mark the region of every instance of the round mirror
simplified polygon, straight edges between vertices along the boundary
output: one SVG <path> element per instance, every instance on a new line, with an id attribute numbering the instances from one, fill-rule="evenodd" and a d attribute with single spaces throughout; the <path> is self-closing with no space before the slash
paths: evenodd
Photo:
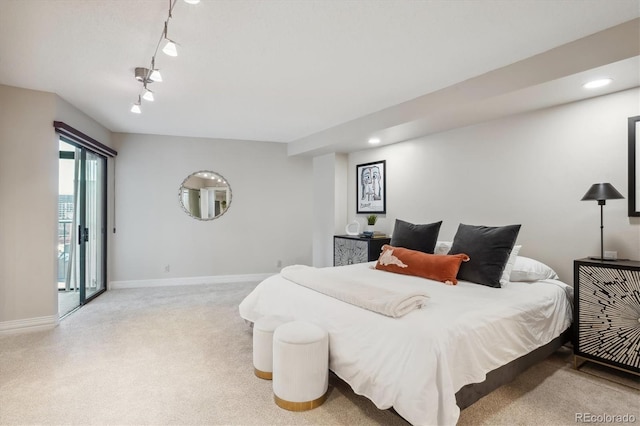
<path id="1" fill-rule="evenodd" d="M 193 173 L 184 179 L 180 187 L 179 196 L 180 203 L 184 211 L 191 216 L 199 220 L 212 220 L 221 216 L 227 211 L 230 205 L 232 196 L 231 189 L 225 178 L 220 174 L 207 170 Z"/>

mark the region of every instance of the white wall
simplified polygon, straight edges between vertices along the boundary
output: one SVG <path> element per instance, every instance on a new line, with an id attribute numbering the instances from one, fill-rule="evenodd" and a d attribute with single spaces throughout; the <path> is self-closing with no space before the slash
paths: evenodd
<path id="1" fill-rule="evenodd" d="M 57 312 L 57 292 L 55 283 L 57 246 L 57 167 L 58 147 L 53 125 L 55 110 L 55 94 L 0 85 L 0 201 L 0 285 L 0 323 L 31 318 L 46 318 L 55 319 Z"/>
<path id="2" fill-rule="evenodd" d="M 346 204 L 347 200 L 346 175 L 348 159 L 345 154 L 332 153 L 313 158 L 313 266 L 320 267 L 333 266 L 333 235 L 338 234 L 343 234 L 345 225 L 347 208 Z"/>
<path id="3" fill-rule="evenodd" d="M 356 164 L 379 160 L 387 160 L 387 215 L 381 217 L 375 228 L 391 233 L 396 217 L 419 224 L 443 220 L 439 239 L 452 240 L 459 223 L 493 226 L 522 223 L 518 243 L 523 245 L 522 255 L 536 258 L 552 266 L 566 282 L 572 283 L 572 260 L 600 253 L 600 212 L 597 202 L 579 201 L 593 183 L 610 182 L 627 198 L 627 117 L 640 114 L 640 88 L 619 93 L 472 126 L 380 148 L 354 153 L 349 156 L 349 169 L 354 171 Z M 617 250 L 619 257 L 640 259 L 640 220 L 627 217 L 627 199 L 608 201 L 605 207 L 605 250 Z M 355 177 L 349 174 L 349 200 L 355 199 Z M 349 218 L 355 215 L 354 202 L 348 202 Z"/>
<path id="4" fill-rule="evenodd" d="M 348 155 L 344 154 L 335 154 L 335 172 L 334 181 L 335 193 L 334 228 L 334 234 L 345 234 L 345 228 L 344 224 L 348 209 L 348 191 L 347 187 L 349 166 L 348 168 Z M 331 243 L 331 262 L 328 266 L 333 266 L 333 240 Z M 345 221 L 350 222 L 348 216 Z"/>
<path id="5" fill-rule="evenodd" d="M 109 131 L 62 100 L 54 94 L 0 85 L 0 200 L 0 295 L 0 331 L 15 328 L 52 325 L 57 321 L 57 231 L 58 209 L 58 138 L 54 131 L 53 120 L 60 120 L 88 134 L 106 145 L 110 144 Z"/>
<path id="6" fill-rule="evenodd" d="M 111 281 L 130 281 L 270 273 L 278 271 L 277 262 L 281 261 L 283 265 L 311 262 L 312 242 L 312 160 L 307 158 L 288 158 L 285 144 L 134 134 L 115 134 L 118 156 L 116 166 L 116 202 L 114 248 L 114 272 Z M 211 221 L 199 221 L 188 216 L 179 205 L 179 186 L 189 174 L 200 170 L 211 170 L 224 176 L 231 186 L 232 200 L 225 215 Z"/>

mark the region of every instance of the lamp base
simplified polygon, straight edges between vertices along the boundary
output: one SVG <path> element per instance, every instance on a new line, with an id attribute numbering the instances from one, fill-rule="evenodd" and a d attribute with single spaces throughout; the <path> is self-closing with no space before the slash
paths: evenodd
<path id="1" fill-rule="evenodd" d="M 605 258 L 599 257 L 589 257 L 590 260 L 608 261 L 616 261 L 620 259 L 615 258 L 611 258 L 603 257 Z"/>

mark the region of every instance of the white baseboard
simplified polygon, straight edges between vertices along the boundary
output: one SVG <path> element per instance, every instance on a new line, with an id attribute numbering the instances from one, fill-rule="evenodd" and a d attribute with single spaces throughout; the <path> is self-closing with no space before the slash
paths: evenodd
<path id="1" fill-rule="evenodd" d="M 245 282 L 259 282 L 275 274 L 273 273 L 263 273 L 259 274 L 229 275 L 192 277 L 176 278 L 158 279 L 138 280 L 120 281 L 110 281 L 108 289 L 111 290 L 120 289 L 143 288 L 173 286 L 195 285 L 206 284 L 236 283 Z"/>
<path id="2" fill-rule="evenodd" d="M 24 333 L 22 332 L 38 331 L 50 329 L 54 328 L 58 325 L 59 321 L 58 315 L 49 316 L 32 318 L 0 322 L 0 335 L 7 334 Z"/>

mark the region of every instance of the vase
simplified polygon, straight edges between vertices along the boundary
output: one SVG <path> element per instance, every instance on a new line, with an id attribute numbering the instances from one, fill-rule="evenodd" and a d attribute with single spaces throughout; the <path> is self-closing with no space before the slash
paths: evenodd
<path id="1" fill-rule="evenodd" d="M 350 223 L 345 227 L 345 231 L 347 235 L 353 235 L 351 236 L 359 235 L 360 233 L 360 225 L 358 221 L 354 219 L 354 221 Z"/>

